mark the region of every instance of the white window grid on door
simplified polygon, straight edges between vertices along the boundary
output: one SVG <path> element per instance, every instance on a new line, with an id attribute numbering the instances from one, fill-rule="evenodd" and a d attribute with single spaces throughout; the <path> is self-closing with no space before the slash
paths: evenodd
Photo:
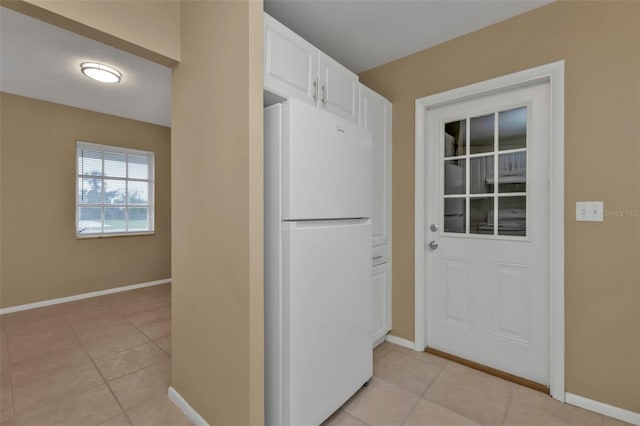
<path id="1" fill-rule="evenodd" d="M 155 233 L 155 156 L 154 152 L 80 141 L 76 141 L 76 192 L 75 215 L 76 237 L 81 238 L 89 238 L 131 235 L 146 235 Z M 80 202 L 81 192 L 78 183 L 84 179 L 95 179 L 100 181 L 101 194 L 100 203 Z M 124 203 L 114 204 L 106 203 L 104 198 L 105 188 L 104 180 L 124 182 L 125 189 Z M 124 208 L 125 222 L 124 230 L 112 231 L 105 231 L 105 224 L 106 220 L 105 213 L 105 208 Z M 100 208 L 100 231 L 85 232 L 88 228 L 80 225 L 80 208 Z M 105 176 L 105 154 L 124 155 L 125 176 Z M 84 156 L 82 152 L 86 150 L 100 152 L 101 170 L 101 175 L 83 174 L 83 166 Z M 146 229 L 130 229 L 129 209 L 146 208 L 148 225 Z M 146 203 L 130 203 L 129 190 L 130 182 L 146 183 L 148 198 Z M 142 157 L 146 158 L 148 174 L 146 179 L 142 178 L 129 176 L 130 168 L 130 157 Z"/>
<path id="2" fill-rule="evenodd" d="M 446 119 L 441 122 L 440 159 L 440 193 L 442 202 L 440 208 L 440 234 L 448 237 L 530 241 L 530 219 L 531 207 L 529 202 L 531 161 L 528 151 L 532 138 L 530 126 L 532 109 L 530 103 L 525 103 L 488 111 L 472 116 Z M 507 149 L 499 150 L 499 113 L 525 107 L 526 109 L 526 144 L 524 148 Z M 525 197 L 525 236 L 499 235 L 499 199 L 514 198 L 516 197 Z M 508 154 L 525 154 L 526 160 L 525 164 L 526 170 L 525 175 L 526 191 L 499 193 L 499 175 L 501 159 L 506 165 L 510 165 L 508 160 L 513 157 Z M 471 119 L 493 114 L 493 151 L 471 154 Z M 471 199 L 477 199 L 493 197 L 493 234 L 470 233 L 471 209 Z M 471 193 L 471 159 L 484 157 L 493 157 L 493 191 L 484 193 Z M 464 155 L 445 156 L 445 124 L 457 121 L 465 121 L 465 151 Z M 465 160 L 465 193 L 445 194 L 445 161 Z M 445 232 L 445 199 L 464 199 L 465 203 L 465 225 L 464 232 Z M 520 157 L 516 155 L 516 163 Z"/>

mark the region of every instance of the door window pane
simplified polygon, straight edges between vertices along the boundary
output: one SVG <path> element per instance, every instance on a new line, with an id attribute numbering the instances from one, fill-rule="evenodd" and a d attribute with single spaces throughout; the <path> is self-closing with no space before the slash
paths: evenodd
<path id="1" fill-rule="evenodd" d="M 506 154 L 500 154 L 498 160 L 498 175 L 499 185 L 498 189 L 500 193 L 519 192 L 526 192 L 527 162 L 526 151 Z"/>
<path id="2" fill-rule="evenodd" d="M 499 150 L 509 150 L 513 149 L 526 148 L 527 116 L 527 106 L 499 113 Z"/>
<path id="3" fill-rule="evenodd" d="M 478 194 L 493 193 L 494 169 L 494 158 L 493 154 L 488 156 L 477 157 L 470 159 L 470 192 L 473 194 Z"/>
<path id="4" fill-rule="evenodd" d="M 476 117 L 470 119 L 470 153 L 473 154 L 494 151 L 494 114 Z"/>
<path id="5" fill-rule="evenodd" d="M 526 236 L 526 196 L 516 196 L 514 197 L 500 197 L 498 203 L 498 235 L 507 236 Z"/>
<path id="6" fill-rule="evenodd" d="M 445 149 L 445 157 L 460 156 L 466 154 L 466 119 L 445 124 L 445 133 L 444 137 Z"/>
<path id="7" fill-rule="evenodd" d="M 494 225 L 494 217 L 493 213 L 494 207 L 494 197 L 484 197 L 482 198 L 470 198 L 470 233 L 475 234 L 488 234 L 493 235 Z"/>
<path id="8" fill-rule="evenodd" d="M 444 201 L 444 232 L 457 233 L 465 233 L 466 223 L 466 198 L 446 198 Z"/>
<path id="9" fill-rule="evenodd" d="M 466 160 L 462 159 L 450 160 L 444 161 L 444 175 L 445 195 L 458 194 L 462 194 L 466 193 Z"/>

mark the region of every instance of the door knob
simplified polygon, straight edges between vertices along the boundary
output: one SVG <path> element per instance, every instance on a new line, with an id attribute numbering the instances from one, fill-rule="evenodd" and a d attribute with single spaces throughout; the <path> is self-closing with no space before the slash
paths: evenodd
<path id="1" fill-rule="evenodd" d="M 438 247 L 438 242 L 434 241 L 431 241 L 428 243 L 428 247 L 433 250 L 437 249 Z"/>

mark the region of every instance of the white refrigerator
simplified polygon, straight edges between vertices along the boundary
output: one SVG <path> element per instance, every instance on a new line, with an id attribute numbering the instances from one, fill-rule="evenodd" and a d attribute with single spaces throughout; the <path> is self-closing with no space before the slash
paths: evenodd
<path id="1" fill-rule="evenodd" d="M 372 375 L 371 237 L 372 151 L 370 133 L 356 125 L 308 104 L 295 100 L 265 108 L 265 419 L 267 425 L 280 426 L 319 425 L 365 384 Z"/>

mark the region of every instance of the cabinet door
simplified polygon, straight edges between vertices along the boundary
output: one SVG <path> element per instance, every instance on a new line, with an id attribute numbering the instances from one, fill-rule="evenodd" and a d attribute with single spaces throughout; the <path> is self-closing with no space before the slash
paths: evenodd
<path id="1" fill-rule="evenodd" d="M 319 82 L 320 86 L 319 99 L 321 105 L 327 110 L 335 114 L 357 123 L 359 115 L 358 89 L 359 81 L 358 76 L 328 56 L 321 52 L 318 53 L 319 71 Z"/>
<path id="2" fill-rule="evenodd" d="M 264 18 L 264 89 L 286 98 L 292 97 L 304 100 L 312 104 L 316 104 L 317 92 L 316 81 L 317 77 L 318 57 L 316 48 L 270 16 L 265 13 Z"/>
<path id="3" fill-rule="evenodd" d="M 391 330 L 391 290 L 390 263 L 385 263 L 373 267 L 372 292 L 372 303 L 373 307 L 372 314 L 373 325 L 372 334 L 372 340 L 374 344 L 386 335 Z"/>
<path id="4" fill-rule="evenodd" d="M 360 126 L 371 131 L 373 147 L 373 162 L 372 166 L 373 174 L 372 215 L 373 229 L 373 247 L 390 244 L 391 224 L 391 103 L 386 99 L 360 83 Z"/>

